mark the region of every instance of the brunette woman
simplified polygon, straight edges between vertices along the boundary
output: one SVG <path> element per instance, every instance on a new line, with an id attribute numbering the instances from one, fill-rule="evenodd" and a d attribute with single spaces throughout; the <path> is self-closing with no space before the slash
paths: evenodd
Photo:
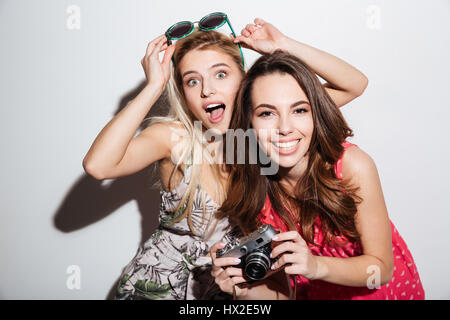
<path id="1" fill-rule="evenodd" d="M 231 223 L 237 225 L 246 233 L 253 231 L 259 225 L 269 223 L 282 232 L 273 238 L 274 247 L 271 254 L 277 260 L 271 268 L 290 276 L 298 299 L 424 299 L 424 291 L 412 256 L 400 234 L 389 219 L 376 166 L 371 157 L 357 146 L 345 140 L 353 135 L 341 113 L 309 67 L 298 58 L 281 51 L 266 55 L 258 59 L 246 75 L 241 85 L 230 127 L 234 129 L 241 128 L 254 130 L 260 147 L 280 166 L 278 172 L 270 176 L 261 175 L 261 165 L 248 163 L 229 165 L 230 179 L 227 198 L 218 212 L 219 217 L 228 217 Z M 239 261 L 232 258 L 216 258 L 216 250 L 223 247 L 223 242 L 212 246 L 213 268 L 212 273 L 221 289 L 229 293 L 235 292 L 239 298 L 287 298 L 288 292 L 282 288 L 270 283 L 269 279 L 245 288 L 236 285 L 247 281 L 241 268 L 233 268 Z"/>

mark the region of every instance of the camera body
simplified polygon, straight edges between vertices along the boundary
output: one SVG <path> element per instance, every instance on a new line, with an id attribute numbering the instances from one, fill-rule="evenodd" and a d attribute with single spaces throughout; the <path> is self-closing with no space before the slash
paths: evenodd
<path id="1" fill-rule="evenodd" d="M 276 260 L 271 258 L 270 259 L 271 247 L 271 240 L 277 233 L 271 225 L 265 224 L 252 233 L 247 236 L 237 239 L 226 244 L 224 248 L 217 251 L 217 257 L 232 257 L 241 259 L 241 263 L 233 267 L 235 267 L 244 269 L 244 274 L 249 278 L 253 280 L 259 280 L 263 278 Z"/>

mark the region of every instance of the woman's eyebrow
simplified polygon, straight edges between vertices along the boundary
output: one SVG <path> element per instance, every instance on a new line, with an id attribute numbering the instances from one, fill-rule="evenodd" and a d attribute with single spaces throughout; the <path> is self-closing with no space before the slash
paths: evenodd
<path id="1" fill-rule="evenodd" d="M 277 108 L 272 105 L 268 104 L 261 104 L 259 105 L 253 110 L 257 110 L 259 108 L 267 108 L 276 110 L 275 109 Z"/>
<path id="2" fill-rule="evenodd" d="M 229 68 L 231 68 L 228 64 L 224 63 L 218 63 L 213 65 L 209 68 L 211 69 L 219 66 L 225 66 Z"/>
<path id="3" fill-rule="evenodd" d="M 290 108 L 292 108 L 302 104 L 308 104 L 309 106 L 309 102 L 303 100 L 299 100 L 291 105 Z M 255 110 L 262 107 L 272 109 L 276 109 L 276 107 L 272 105 L 263 103 L 263 104 L 258 105 L 255 109 Z"/>
<path id="4" fill-rule="evenodd" d="M 292 108 L 302 104 L 308 104 L 309 106 L 309 102 L 307 101 L 302 100 L 298 101 L 292 104 L 290 108 Z"/>
<path id="5" fill-rule="evenodd" d="M 230 68 L 231 68 L 228 64 L 224 63 L 218 63 L 213 65 L 208 69 L 212 69 L 220 66 L 224 66 Z M 183 73 L 182 78 L 183 78 L 187 75 L 193 73 L 198 73 L 198 72 L 190 70 L 191 71 L 185 71 L 187 72 Z"/>
<path id="6" fill-rule="evenodd" d="M 182 78 L 183 78 L 187 75 L 193 73 L 199 73 L 195 71 L 190 70 L 192 71 L 185 71 L 187 72 L 183 73 Z"/>

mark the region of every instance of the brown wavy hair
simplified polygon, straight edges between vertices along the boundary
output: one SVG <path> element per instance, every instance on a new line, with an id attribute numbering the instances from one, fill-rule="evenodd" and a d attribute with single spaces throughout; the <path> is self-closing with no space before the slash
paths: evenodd
<path id="1" fill-rule="evenodd" d="M 261 175 L 261 161 L 255 164 L 250 164 L 247 151 L 245 164 L 228 164 L 227 168 L 230 174 L 227 198 L 217 213 L 218 218 L 228 217 L 231 223 L 239 226 L 246 235 L 255 230 L 259 224 L 258 215 L 263 207 L 267 194 L 270 199 L 273 207 L 279 214 L 290 230 L 296 230 L 296 223 L 301 222 L 302 237 L 308 242 L 314 244 L 314 222 L 318 216 L 321 220 L 323 229 L 326 233 L 328 243 L 338 235 L 345 235 L 350 241 L 359 241 L 360 237 L 355 226 L 355 215 L 357 211 L 357 205 L 361 200 L 357 194 L 357 189 L 344 180 L 337 178 L 333 167 L 341 157 L 344 150 L 342 143 L 353 134 L 342 115 L 316 76 L 305 63 L 296 57 L 279 50 L 271 54 L 261 56 L 248 71 L 242 83 L 235 102 L 235 109 L 231 120 L 230 129 L 251 129 L 252 107 L 251 95 L 254 82 L 259 77 L 276 73 L 289 74 L 296 80 L 305 93 L 310 103 L 314 127 L 310 145 L 307 154 L 309 155 L 307 167 L 304 175 L 297 183 L 293 195 L 289 195 L 280 183 L 280 177 L 278 173 L 274 175 Z M 300 211 L 290 214 L 285 207 L 286 203 Z"/>

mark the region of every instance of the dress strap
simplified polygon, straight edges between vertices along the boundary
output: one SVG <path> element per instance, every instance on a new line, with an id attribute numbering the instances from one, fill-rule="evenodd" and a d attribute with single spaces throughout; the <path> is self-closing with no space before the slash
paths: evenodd
<path id="1" fill-rule="evenodd" d="M 342 144 L 343 148 L 344 146 L 344 151 L 341 156 L 341 157 L 336 163 L 334 167 L 337 178 L 342 179 L 343 179 L 342 170 L 342 160 L 345 152 L 349 147 L 353 146 L 358 147 L 357 145 L 346 141 L 345 140 Z"/>

